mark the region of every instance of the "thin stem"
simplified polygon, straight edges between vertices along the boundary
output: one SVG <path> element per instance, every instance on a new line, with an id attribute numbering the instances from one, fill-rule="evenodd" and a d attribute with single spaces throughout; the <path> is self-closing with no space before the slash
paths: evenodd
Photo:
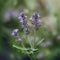
<path id="1" fill-rule="evenodd" d="M 35 48 L 35 44 L 36 36 L 36 31 L 34 29 L 34 42 L 33 40 L 34 44 L 34 48 Z"/>
<path id="2" fill-rule="evenodd" d="M 27 39 L 30 38 L 30 35 L 26 35 L 26 38 L 29 43 L 31 48 L 33 48 L 32 45 L 31 41 Z"/>

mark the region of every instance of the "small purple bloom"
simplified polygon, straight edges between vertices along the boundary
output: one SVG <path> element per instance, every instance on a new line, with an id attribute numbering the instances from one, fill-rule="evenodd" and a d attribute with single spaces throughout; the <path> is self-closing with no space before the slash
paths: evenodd
<path id="1" fill-rule="evenodd" d="M 22 24 L 22 28 L 27 28 L 28 26 L 28 25 L 27 21 L 23 21 Z"/>
<path id="2" fill-rule="evenodd" d="M 17 42 L 21 42 L 22 40 L 20 36 L 19 37 L 18 29 L 14 29 L 12 32 L 12 36 L 14 36 L 15 37 Z"/>
<path id="3" fill-rule="evenodd" d="M 36 31 L 38 29 L 41 24 L 41 21 L 39 17 L 40 17 L 38 13 L 35 12 L 31 18 L 30 18 L 32 25 L 33 23 L 33 27 Z"/>
<path id="4" fill-rule="evenodd" d="M 28 28 L 24 28 L 24 30 L 23 30 L 25 34 L 29 34 L 30 33 L 30 29 Z"/>
<path id="5" fill-rule="evenodd" d="M 26 20 L 27 15 L 26 17 L 23 12 L 21 12 L 19 18 L 21 23 L 22 22 L 25 20 Z"/>
<path id="6" fill-rule="evenodd" d="M 35 18 L 35 20 L 39 19 L 40 16 L 39 15 L 36 11 L 33 15 L 33 18 Z"/>
<path id="7" fill-rule="evenodd" d="M 18 29 L 14 29 L 12 32 L 12 36 L 17 36 L 18 34 Z"/>
<path id="8" fill-rule="evenodd" d="M 36 30 L 38 30 L 39 26 L 37 25 L 33 25 L 33 28 Z"/>
<path id="9" fill-rule="evenodd" d="M 36 12 L 35 12 L 30 19 L 31 21 L 35 21 L 33 20 L 37 21 L 39 18 L 40 17 L 38 13 Z"/>

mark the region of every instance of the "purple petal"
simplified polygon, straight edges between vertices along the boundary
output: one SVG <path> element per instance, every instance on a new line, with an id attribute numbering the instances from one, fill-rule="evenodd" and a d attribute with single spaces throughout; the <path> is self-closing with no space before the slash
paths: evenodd
<path id="1" fill-rule="evenodd" d="M 18 29 L 14 29 L 12 32 L 12 36 L 17 36 L 18 32 Z"/>

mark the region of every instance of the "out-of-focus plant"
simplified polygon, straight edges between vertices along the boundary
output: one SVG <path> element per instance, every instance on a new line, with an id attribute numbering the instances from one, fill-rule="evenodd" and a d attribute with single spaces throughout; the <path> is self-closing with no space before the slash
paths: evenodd
<path id="1" fill-rule="evenodd" d="M 12 59 L 13 60 L 23 60 L 19 58 L 22 58 L 20 57 L 26 58 L 26 53 L 27 54 L 31 56 L 32 58 L 35 55 L 38 55 L 36 56 L 37 58 L 38 59 L 45 60 L 46 57 L 46 60 L 56 60 L 52 58 L 54 58 L 58 59 L 60 52 L 60 0 L 0 0 L 0 52 L 5 53 L 2 55 L 4 55 L 8 54 L 7 51 L 8 53 L 9 51 L 9 55 Z M 29 15 L 30 17 L 32 13 L 36 11 L 39 12 L 40 16 L 41 14 L 41 18 L 43 25 L 42 23 L 39 30 L 39 24 L 38 22 L 41 22 L 39 21 L 38 20 L 36 24 L 36 20 L 35 22 L 33 15 L 30 19 L 30 22 L 29 19 Z M 20 15 L 18 14 L 22 11 L 28 16 L 27 18 L 24 14 L 25 17 L 24 18 L 26 20 L 22 21 L 24 20 L 20 20 L 23 19 L 20 17 L 19 22 L 17 17 Z M 11 30 L 13 30 L 12 33 L 13 31 L 12 35 L 16 34 L 15 35 L 14 38 L 11 38 L 10 34 Z M 34 47 L 32 48 L 37 49 L 36 52 L 35 50 L 34 52 L 31 47 L 34 46 Z M 40 39 L 44 38 L 44 40 L 45 41 L 41 42 L 42 40 Z M 14 47 L 15 45 L 15 48 L 12 48 L 12 42 Z M 35 38 L 35 44 L 33 43 L 34 41 Z M 22 24 L 22 29 L 20 25 Z M 39 51 L 38 53 L 38 51 L 37 50 L 40 50 Z M 37 52 L 37 53 L 38 54 L 34 54 L 36 53 Z M 32 51 L 33 53 L 30 52 Z M 24 53 L 25 55 L 23 55 Z M 0 54 L 1 55 L 3 54 Z M 27 57 L 28 59 L 28 56 Z"/>
<path id="2" fill-rule="evenodd" d="M 40 47 L 39 49 L 40 45 L 40 43 L 45 39 L 40 39 L 36 40 L 36 35 L 40 26 L 42 25 L 42 22 L 38 13 L 36 12 L 31 16 L 30 20 L 32 24 L 33 35 L 34 37 L 31 42 L 30 39 L 27 38 L 31 36 L 31 32 L 29 26 L 29 25 L 26 19 L 28 17 L 26 16 L 25 16 L 23 12 L 21 12 L 19 18 L 19 22 L 21 22 L 23 30 L 25 34 L 26 35 L 24 39 L 23 40 L 23 35 L 22 38 L 19 36 L 19 31 L 18 33 L 19 29 L 14 29 L 12 32 L 12 37 L 13 35 L 16 39 L 16 42 L 20 44 L 21 45 L 13 44 L 13 48 L 14 47 L 20 50 L 21 52 L 22 50 L 22 53 L 26 54 L 30 56 L 31 56 L 32 60 L 34 59 L 35 60 L 37 59 L 35 58 L 37 53 L 40 51 Z M 25 39 L 26 39 L 26 40 L 25 41 Z"/>

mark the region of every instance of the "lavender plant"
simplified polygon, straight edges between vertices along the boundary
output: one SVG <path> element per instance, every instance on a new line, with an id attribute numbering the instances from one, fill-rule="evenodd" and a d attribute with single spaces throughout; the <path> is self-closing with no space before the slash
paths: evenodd
<path id="1" fill-rule="evenodd" d="M 28 41 L 28 39 L 26 39 L 26 41 L 22 39 L 19 37 L 18 29 L 15 29 L 12 31 L 12 34 L 19 41 L 23 40 L 22 42 L 22 45 L 21 46 L 18 46 L 13 44 L 13 47 L 17 48 L 17 49 L 21 50 L 23 53 L 34 56 L 33 58 L 34 58 L 34 60 L 36 60 L 34 55 L 35 55 L 35 52 L 38 52 L 39 51 L 39 48 L 35 46 L 39 45 L 43 41 L 43 39 L 41 40 L 39 39 L 39 40 L 36 40 L 36 36 L 35 35 L 36 33 L 35 32 L 36 32 L 36 30 L 38 30 L 41 25 L 41 20 L 39 14 L 36 12 L 31 16 L 30 21 L 31 21 L 33 28 L 33 31 L 35 31 L 34 33 L 34 36 L 33 35 L 34 39 L 32 40 L 32 42 L 31 41 L 28 44 L 27 43 L 25 44 L 26 41 Z M 24 15 L 24 13 L 22 12 L 20 13 L 19 20 L 22 25 L 22 27 L 25 34 L 29 34 L 30 33 L 30 28 L 29 28 L 28 22 L 27 22 L 27 16 Z M 26 44 L 28 45 L 28 47 L 26 47 Z M 25 36 L 28 38 L 28 35 Z M 31 37 L 29 36 L 29 37 Z M 31 42 L 31 43 L 30 43 Z M 33 59 L 32 60 L 33 60 Z"/>

